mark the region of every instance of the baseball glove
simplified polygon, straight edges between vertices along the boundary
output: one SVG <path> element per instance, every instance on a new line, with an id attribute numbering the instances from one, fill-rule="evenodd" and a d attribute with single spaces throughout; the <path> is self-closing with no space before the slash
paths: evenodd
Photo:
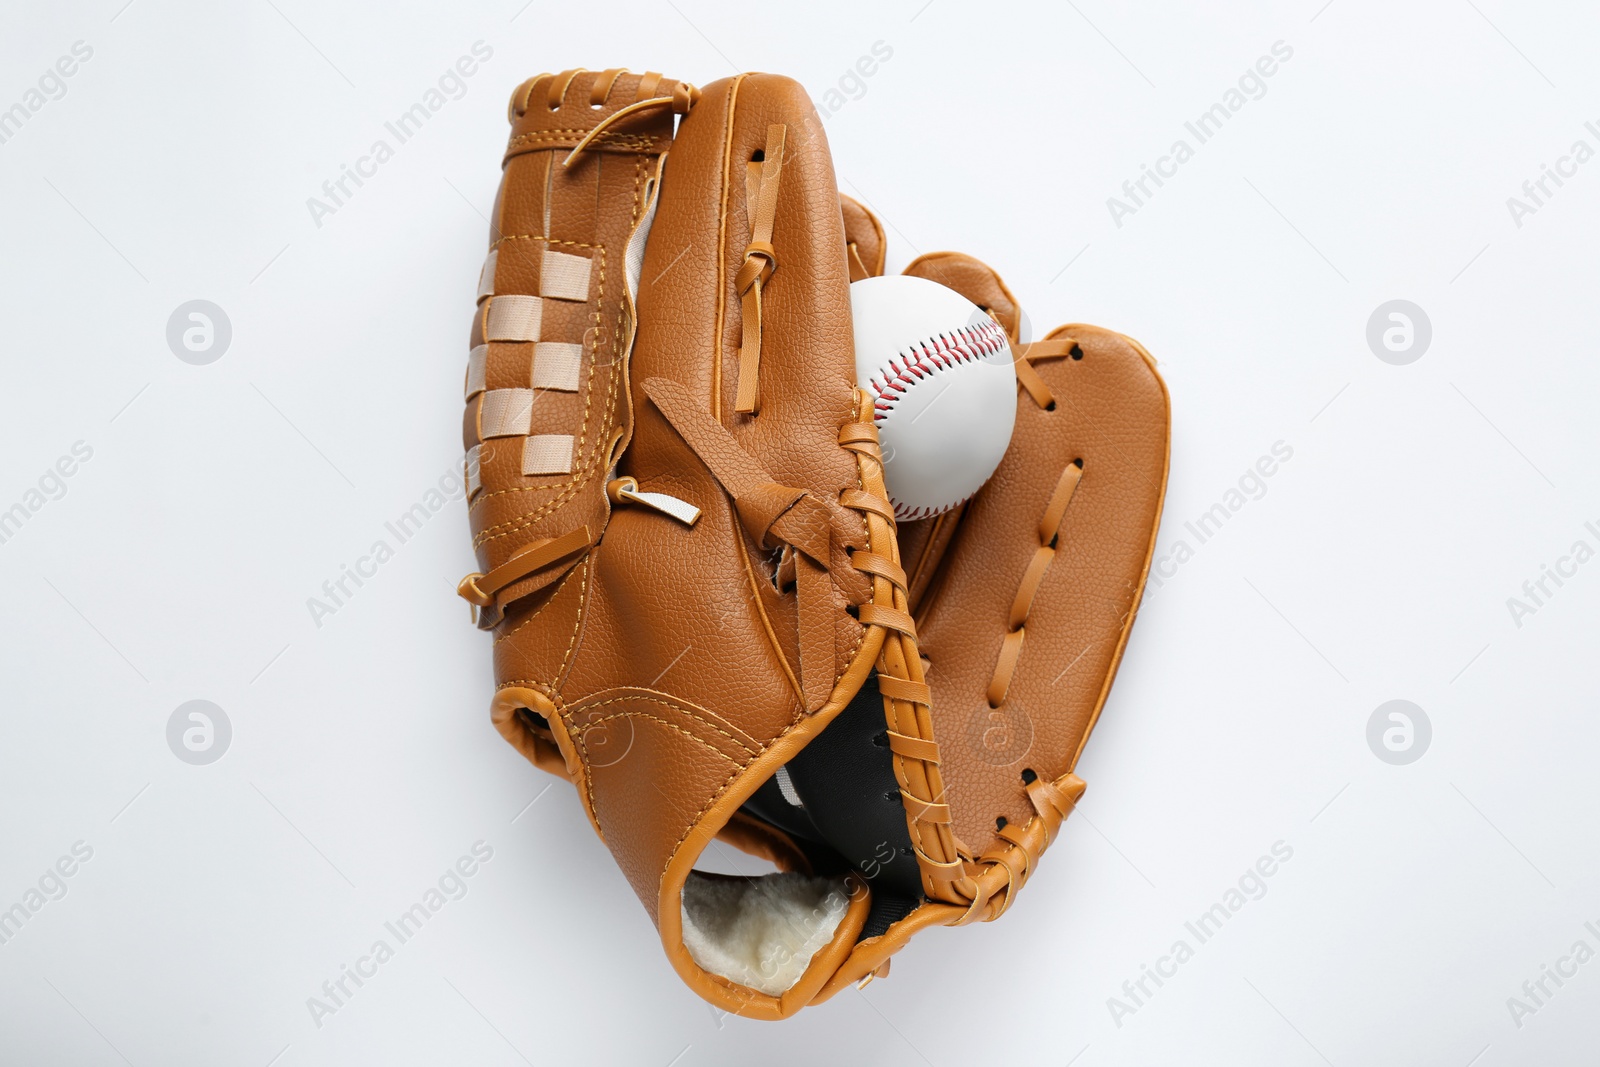
<path id="1" fill-rule="evenodd" d="M 820 121 L 804 91 L 788 78 L 748 73 L 706 87 L 613 70 L 542 75 L 519 86 L 472 331 L 464 429 L 471 524 L 479 566 L 459 587 L 494 640 L 494 725 L 534 764 L 573 781 L 589 818 L 655 922 L 671 965 L 706 1000 L 744 1016 L 777 1020 L 886 969 L 889 956 L 920 928 L 994 918 L 1006 909 L 1084 787 L 1071 771 L 1108 691 L 1142 590 L 1160 511 L 1167 459 L 1167 396 L 1149 356 L 1131 340 L 1093 327 L 1066 327 L 1031 345 L 1020 343 L 1017 302 L 988 267 L 953 253 L 920 259 L 909 269 L 968 295 L 1009 331 L 1022 388 L 1013 445 L 991 482 L 959 511 L 897 528 L 884 486 L 872 397 L 855 383 L 848 282 L 884 269 L 883 229 L 864 207 L 839 197 Z M 743 878 L 695 869 L 715 838 L 770 863 L 771 873 Z"/>

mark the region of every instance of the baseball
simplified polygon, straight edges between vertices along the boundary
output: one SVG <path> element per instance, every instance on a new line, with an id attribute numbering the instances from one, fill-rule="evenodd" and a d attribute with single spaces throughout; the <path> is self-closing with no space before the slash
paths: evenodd
<path id="1" fill-rule="evenodd" d="M 977 492 L 995 471 L 1010 442 L 1016 413 L 1016 380 L 1009 343 L 1004 330 L 972 302 L 945 286 L 915 276 L 886 276 L 863 279 L 850 285 L 858 384 L 873 394 L 887 488 L 898 520 L 929 518 L 957 506 Z"/>

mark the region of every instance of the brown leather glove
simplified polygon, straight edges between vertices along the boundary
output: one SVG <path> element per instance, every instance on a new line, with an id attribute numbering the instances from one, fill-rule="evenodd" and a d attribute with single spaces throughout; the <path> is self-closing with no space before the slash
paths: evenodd
<path id="1" fill-rule="evenodd" d="M 473 328 L 465 431 L 472 530 L 481 570 L 460 584 L 482 627 L 495 633 L 496 727 L 535 764 L 573 780 L 591 820 L 656 923 L 670 962 L 700 996 L 742 1016 L 778 1019 L 877 972 L 916 929 L 999 915 L 1083 789 L 1070 771 L 1108 688 L 1145 578 L 1166 472 L 1167 397 L 1144 351 L 1117 335 L 1082 327 L 1019 350 L 1020 410 L 1011 454 L 963 513 L 897 529 L 885 492 L 870 399 L 854 386 L 848 280 L 882 269 L 882 230 L 864 209 L 840 202 L 820 121 L 798 84 L 775 75 L 741 75 L 706 87 L 613 71 L 543 75 L 520 86 Z M 988 306 L 1016 340 L 1016 308 L 996 275 L 969 259 L 926 259 L 916 268 Z M 693 869 L 715 836 L 775 866 L 762 877 L 727 877 Z"/>

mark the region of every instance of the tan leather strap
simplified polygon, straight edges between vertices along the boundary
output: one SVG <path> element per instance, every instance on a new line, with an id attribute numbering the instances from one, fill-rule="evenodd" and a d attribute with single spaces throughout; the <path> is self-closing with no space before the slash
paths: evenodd
<path id="1" fill-rule="evenodd" d="M 915 625 L 910 615 L 904 611 L 868 603 L 861 605 L 858 609 L 860 622 L 864 625 L 878 625 L 914 638 L 915 634 Z"/>
<path id="2" fill-rule="evenodd" d="M 1075 339 L 1068 338 L 1056 338 L 1023 345 L 1017 344 L 1012 345 L 1015 370 L 1018 380 L 1040 408 L 1049 408 L 1055 403 L 1052 392 L 1032 364 L 1041 360 L 1070 357 L 1081 358 L 1082 353 Z"/>
<path id="3" fill-rule="evenodd" d="M 1055 542 L 1060 523 L 1082 474 L 1081 460 L 1070 465 L 1062 473 L 1048 503 L 1039 530 L 1042 545 L 1051 545 Z"/>
<path id="4" fill-rule="evenodd" d="M 562 167 L 569 167 L 578 156 L 600 138 L 605 131 L 622 118 L 647 110 L 669 107 L 677 114 L 687 114 L 699 97 L 699 89 L 686 83 L 675 83 L 673 95 L 664 97 L 656 96 L 637 100 L 617 110 L 601 121 L 580 140 L 563 160 Z M 559 103 L 559 94 L 555 99 Z"/>
<path id="5" fill-rule="evenodd" d="M 733 499 L 741 523 L 756 542 L 766 548 L 777 547 L 775 540 L 790 544 L 826 567 L 830 558 L 831 520 L 827 505 L 804 489 L 777 484 L 758 462 L 745 451 L 727 428 L 693 401 L 684 385 L 658 376 L 643 383 L 645 393 Z"/>
<path id="6" fill-rule="evenodd" d="M 970 865 L 973 875 L 966 883 L 974 892 L 967 911 L 948 925 L 960 925 L 977 920 L 990 921 L 1003 914 L 1036 866 L 1039 856 L 1054 840 L 1064 819 L 1071 813 L 1085 789 L 1085 783 L 1069 771 L 1053 783 L 1037 777 L 1026 785 L 1025 792 L 1036 814 L 1024 825 L 1009 824 L 998 831 L 1006 845 L 986 852 Z"/>
<path id="7" fill-rule="evenodd" d="M 951 813 L 948 804 L 937 802 L 928 802 L 901 789 L 901 794 L 907 809 L 917 821 L 949 825 L 951 821 Z"/>
<path id="8" fill-rule="evenodd" d="M 560 107 L 567 89 L 577 75 L 584 72 L 584 68 L 574 68 L 563 72 L 552 79 L 549 86 L 547 100 L 547 105 L 550 110 L 555 110 Z"/>
<path id="9" fill-rule="evenodd" d="M 875 424 L 856 422 L 850 422 L 841 426 L 838 439 L 840 444 L 845 446 L 856 445 L 872 445 L 872 454 L 876 453 L 878 444 L 878 436 Z"/>
<path id="10" fill-rule="evenodd" d="M 1026 623 L 1034 598 L 1056 554 L 1054 546 L 1063 517 L 1082 476 L 1081 461 L 1075 461 L 1063 470 L 1046 505 L 1039 528 L 1040 543 L 1023 576 L 1012 604 L 1008 620 L 1009 631 L 1004 638 L 994 672 L 986 692 L 987 701 L 991 707 L 998 707 L 1004 702 L 1025 642 Z"/>
<path id="11" fill-rule="evenodd" d="M 1026 622 L 1033 599 L 1043 578 L 1055 555 L 1055 550 L 1047 545 L 1041 545 L 1037 550 L 1027 569 L 1014 599 L 1009 616 L 1009 625 L 1012 630 L 1020 629 Z"/>
<path id="12" fill-rule="evenodd" d="M 871 275 L 860 255 L 858 243 L 850 241 L 847 246 L 849 278 L 851 283 L 863 280 Z"/>
<path id="13" fill-rule="evenodd" d="M 472 573 L 463 578 L 458 586 L 458 594 L 478 608 L 505 607 L 497 598 L 501 591 L 531 574 L 590 546 L 591 538 L 588 526 L 584 525 L 558 537 L 532 542 L 520 549 L 504 563 L 485 573 Z"/>
<path id="14" fill-rule="evenodd" d="M 589 101 L 590 106 L 596 108 L 603 106 L 618 76 L 624 72 L 624 68 L 610 68 L 597 75 L 591 87 Z"/>
<path id="15" fill-rule="evenodd" d="M 906 576 L 898 564 L 890 558 L 864 550 L 858 550 L 851 555 L 852 567 L 864 573 L 880 576 L 887 579 L 901 590 L 906 588 Z"/>
<path id="16" fill-rule="evenodd" d="M 892 506 L 880 498 L 858 489 L 846 489 L 841 493 L 840 503 L 846 507 L 880 516 L 892 524 L 895 520 Z"/>
<path id="17" fill-rule="evenodd" d="M 921 705 L 925 707 L 931 705 L 931 688 L 925 683 L 895 678 L 881 674 L 878 679 L 879 690 L 882 695 L 891 699 L 906 701 Z"/>
<path id="18" fill-rule="evenodd" d="M 777 268 L 777 258 L 771 242 L 786 139 L 786 126 L 781 124 L 769 125 L 761 166 L 759 187 L 755 203 L 750 206 L 752 232 L 742 265 L 735 278 L 735 287 L 741 298 L 741 337 L 735 410 L 744 414 L 757 414 L 760 405 L 759 378 L 762 326 L 762 294 L 764 286 Z"/>
<path id="19" fill-rule="evenodd" d="M 888 734 L 890 750 L 899 755 L 932 763 L 940 761 L 939 748 L 936 743 L 889 730 Z"/>
<path id="20" fill-rule="evenodd" d="M 635 100 L 645 100 L 656 96 L 658 87 L 662 79 L 662 75 L 658 72 L 648 71 L 642 75 L 635 94 Z"/>
<path id="21" fill-rule="evenodd" d="M 801 664 L 800 676 L 806 710 L 815 710 L 825 703 L 835 682 L 833 581 L 828 569 L 832 556 L 833 516 L 826 503 L 804 489 L 779 485 L 754 457 L 750 456 L 721 422 L 697 405 L 686 387 L 672 380 L 654 376 L 642 384 L 645 393 L 732 499 L 741 524 L 753 540 L 767 549 L 784 542 L 799 551 L 788 558 L 795 568 Z"/>

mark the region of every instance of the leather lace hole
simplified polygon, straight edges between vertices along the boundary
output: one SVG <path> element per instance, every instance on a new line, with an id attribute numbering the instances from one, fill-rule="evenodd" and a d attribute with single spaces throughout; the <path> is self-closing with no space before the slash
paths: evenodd
<path id="1" fill-rule="evenodd" d="M 886 791 L 883 795 L 886 801 L 897 803 L 901 802 L 901 795 L 896 791 Z"/>
<path id="2" fill-rule="evenodd" d="M 1069 354 L 1071 359 L 1075 361 L 1082 361 L 1084 354 L 1080 346 L 1075 343 Z"/>
<path id="3" fill-rule="evenodd" d="M 1034 770 L 1030 768 L 1025 768 L 1021 773 L 1022 781 L 1026 784 L 1030 784 L 1036 780 L 1038 776 Z"/>
<path id="4" fill-rule="evenodd" d="M 909 857 L 914 855 L 914 850 L 909 847 L 900 847 L 900 854 Z"/>
<path id="5" fill-rule="evenodd" d="M 1057 407 L 1057 402 L 1053 399 L 1045 406 L 1044 410 L 1049 411 L 1055 411 Z"/>
<path id="6" fill-rule="evenodd" d="M 889 743 L 889 736 L 887 731 L 883 731 L 873 737 L 872 744 L 878 747 L 888 747 Z"/>
<path id="7" fill-rule="evenodd" d="M 1078 458 L 1073 461 L 1074 465 L 1081 470 L 1084 466 L 1084 462 L 1082 458 Z"/>
<path id="8" fill-rule="evenodd" d="M 1008 820 L 1004 815 L 997 817 L 995 823 L 997 831 L 1002 830 L 1008 825 Z"/>

